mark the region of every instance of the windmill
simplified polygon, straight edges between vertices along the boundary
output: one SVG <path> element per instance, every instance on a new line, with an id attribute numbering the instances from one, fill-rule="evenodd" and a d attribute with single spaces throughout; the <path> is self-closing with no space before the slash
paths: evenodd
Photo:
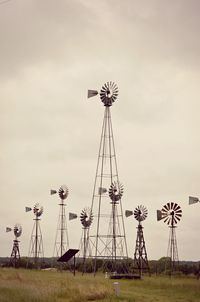
<path id="1" fill-rule="evenodd" d="M 108 82 L 102 86 L 100 93 L 95 90 L 88 90 L 88 98 L 95 96 L 99 93 L 100 99 L 105 107 L 104 114 L 97 165 L 94 185 L 91 206 L 91 210 L 94 216 L 92 227 L 90 228 L 89 237 L 92 244 L 92 256 L 94 259 L 94 273 L 97 271 L 97 259 L 103 259 L 104 267 L 107 271 L 113 272 L 117 270 L 117 264 L 128 258 L 124 221 L 121 198 L 123 194 L 123 187 L 119 180 L 116 157 L 114 141 L 111 118 L 111 113 L 110 108 L 117 98 L 118 94 L 118 88 L 116 84 L 112 82 Z M 108 201 L 110 197 L 111 202 Z"/>
<path id="2" fill-rule="evenodd" d="M 19 263 L 20 259 L 19 242 L 21 242 L 17 239 L 21 236 L 22 232 L 22 226 L 19 224 L 15 224 L 14 228 L 13 229 L 14 234 L 15 238 L 13 241 L 13 246 L 10 258 L 10 263 L 13 267 L 17 267 Z M 8 232 L 12 231 L 12 228 L 8 227 L 6 227 L 6 232 Z"/>
<path id="3" fill-rule="evenodd" d="M 167 256 L 170 260 L 170 274 L 174 272 L 176 270 L 179 263 L 178 252 L 176 236 L 176 225 L 180 220 L 182 216 L 182 212 L 181 208 L 177 203 L 173 202 L 168 202 L 167 204 L 163 206 L 162 210 L 157 210 L 157 219 L 158 221 L 163 219 L 164 221 L 169 227 L 170 228 L 168 245 Z"/>
<path id="4" fill-rule="evenodd" d="M 134 215 L 135 219 L 138 221 L 137 232 L 136 243 L 134 255 L 134 269 L 135 269 L 139 272 L 139 276 L 141 277 L 143 271 L 148 271 L 150 274 L 150 270 L 148 262 L 146 247 L 143 232 L 142 220 L 143 222 L 147 217 L 148 213 L 147 208 L 142 205 L 140 205 L 135 208 L 134 212 L 132 211 L 126 210 L 125 212 L 125 216 L 128 217 L 132 215 Z"/>
<path id="5" fill-rule="evenodd" d="M 35 217 L 33 220 L 34 220 L 34 223 L 31 235 L 30 245 L 29 250 L 28 259 L 33 258 L 34 264 L 37 268 L 38 266 L 38 262 L 39 258 L 44 258 L 43 243 L 42 238 L 42 234 L 40 226 L 40 218 L 43 213 L 43 207 L 38 204 L 40 203 L 36 203 L 33 208 L 28 207 L 24 207 L 26 212 L 33 211 L 33 213 Z"/>
<path id="6" fill-rule="evenodd" d="M 60 198 L 60 202 L 59 204 L 60 208 L 57 226 L 55 242 L 54 247 L 53 256 L 56 257 L 60 257 L 66 252 L 69 247 L 69 242 L 66 217 L 65 211 L 65 207 L 66 205 L 64 202 L 65 199 L 67 199 L 69 192 L 69 191 L 66 185 L 62 185 L 57 192 L 57 190 L 51 190 L 50 193 L 51 195 L 55 194 L 59 193 L 58 194 Z"/>
<path id="7" fill-rule="evenodd" d="M 84 208 L 81 212 L 80 216 L 80 220 L 83 227 L 83 232 L 81 240 L 80 249 L 80 254 L 82 254 L 83 260 L 83 274 L 85 271 L 85 263 L 87 252 L 89 249 L 90 250 L 89 242 L 89 229 L 92 223 L 93 219 L 93 213 L 92 213 L 90 208 Z M 89 251 L 89 253 L 91 252 Z"/>

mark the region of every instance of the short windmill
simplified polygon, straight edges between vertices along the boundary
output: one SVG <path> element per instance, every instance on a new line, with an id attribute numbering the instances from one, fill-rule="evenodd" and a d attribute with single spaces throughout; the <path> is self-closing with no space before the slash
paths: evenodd
<path id="1" fill-rule="evenodd" d="M 84 208 L 81 212 L 80 216 L 80 220 L 83 228 L 83 232 L 81 240 L 80 249 L 81 254 L 82 252 L 83 262 L 83 272 L 85 272 L 85 263 L 87 255 L 87 252 L 91 253 L 89 243 L 89 229 L 92 223 L 93 219 L 93 214 L 90 208 Z"/>
<path id="2" fill-rule="evenodd" d="M 14 228 L 6 227 L 6 232 L 9 232 L 13 230 L 15 238 L 13 241 L 13 246 L 10 258 L 10 265 L 14 266 L 12 267 L 17 267 L 19 263 L 20 259 L 19 242 L 21 242 L 17 239 L 21 236 L 22 232 L 22 226 L 19 224 L 15 224 Z"/>
<path id="3" fill-rule="evenodd" d="M 67 199 L 69 192 L 69 191 L 66 185 L 62 185 L 57 192 L 57 190 L 51 190 L 50 193 L 51 195 L 55 194 L 59 193 L 58 194 L 60 198 L 60 202 L 59 204 L 60 208 L 57 226 L 55 242 L 54 247 L 53 257 L 60 257 L 66 252 L 69 247 L 69 242 L 67 226 L 66 215 L 65 211 L 66 203 L 63 202 Z"/>
<path id="4" fill-rule="evenodd" d="M 176 234 L 176 225 L 180 220 L 182 216 L 182 212 L 181 208 L 177 203 L 173 202 L 168 202 L 161 210 L 157 210 L 157 219 L 158 221 L 163 219 L 163 220 L 169 227 L 170 228 L 168 245 L 167 256 L 170 260 L 170 274 L 177 270 L 179 263 L 178 252 Z"/>
<path id="5" fill-rule="evenodd" d="M 143 231 L 142 221 L 143 221 L 147 218 L 148 212 L 146 207 L 142 205 L 140 205 L 135 208 L 134 212 L 132 211 L 126 210 L 125 212 L 125 216 L 128 217 L 132 215 L 134 215 L 135 219 L 138 221 L 137 232 L 136 243 L 134 255 L 134 269 L 137 270 L 141 278 L 141 276 L 143 271 L 148 271 L 150 274 L 150 271 L 147 254 L 146 248 Z"/>
<path id="6" fill-rule="evenodd" d="M 43 213 L 43 207 L 38 204 L 40 203 L 36 203 L 33 208 L 28 207 L 24 207 L 26 212 L 33 211 L 34 217 L 35 215 L 33 228 L 32 230 L 30 244 L 29 248 L 28 261 L 29 263 L 30 258 L 32 258 L 36 267 L 38 266 L 38 262 L 39 258 L 44 258 L 43 244 L 41 228 L 40 227 L 40 220 L 41 216 Z"/>
<path id="7" fill-rule="evenodd" d="M 80 216 L 80 223 L 81 221 L 83 231 L 81 237 L 79 249 L 80 250 L 79 255 L 79 257 L 83 259 L 83 271 L 81 272 L 85 273 L 86 267 L 86 260 L 87 256 L 90 256 L 91 252 L 90 242 L 89 237 L 89 229 L 92 223 L 93 219 L 93 214 L 90 208 L 88 207 L 86 207 L 81 211 Z M 69 213 L 69 220 L 72 220 L 77 218 L 78 217 L 77 214 L 73 213 Z"/>

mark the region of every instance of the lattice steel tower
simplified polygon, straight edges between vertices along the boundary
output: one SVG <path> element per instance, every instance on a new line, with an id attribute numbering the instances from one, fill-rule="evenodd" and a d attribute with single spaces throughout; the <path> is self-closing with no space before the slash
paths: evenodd
<path id="1" fill-rule="evenodd" d="M 87 252 L 90 256 L 91 252 L 91 248 L 89 238 L 89 229 L 92 223 L 93 219 L 93 213 L 92 213 L 90 208 L 87 207 L 82 210 L 80 215 L 80 219 L 82 226 L 83 231 L 81 237 L 79 251 L 80 249 L 79 257 L 82 257 L 83 261 L 83 265 L 82 272 L 85 273 L 86 271 L 86 262 Z"/>
<path id="2" fill-rule="evenodd" d="M 142 221 L 143 221 L 147 218 L 148 212 L 145 206 L 140 205 L 135 208 L 134 212 L 132 211 L 126 210 L 125 212 L 125 216 L 128 217 L 134 214 L 135 219 L 138 221 L 137 232 L 136 240 L 136 244 L 135 248 L 133 266 L 134 270 L 137 270 L 141 278 L 143 270 L 144 271 L 148 271 L 150 275 L 150 270 L 148 261 L 146 248 L 143 231 Z"/>
<path id="3" fill-rule="evenodd" d="M 162 219 L 164 219 L 164 221 L 169 227 L 170 228 L 168 245 L 167 256 L 167 258 L 168 256 L 170 261 L 169 266 L 170 274 L 177 270 L 178 268 L 179 263 L 178 252 L 176 236 L 176 226 L 177 222 L 181 220 L 182 215 L 182 211 L 180 206 L 176 203 L 172 202 L 168 202 L 167 204 L 163 206 L 162 210 L 157 210 L 157 219 L 158 221 Z"/>
<path id="4" fill-rule="evenodd" d="M 14 227 L 13 231 L 15 236 L 15 239 L 13 241 L 13 246 L 10 258 L 10 265 L 14 266 L 12 267 L 17 267 L 19 264 L 20 259 L 19 242 L 21 242 L 17 239 L 21 236 L 22 232 L 22 228 L 20 224 L 16 224 Z M 12 229 L 8 227 L 6 228 L 6 232 L 8 232 L 12 231 Z"/>
<path id="5" fill-rule="evenodd" d="M 33 210 L 34 215 L 35 215 L 33 228 L 32 230 L 30 244 L 29 249 L 28 260 L 29 263 L 31 257 L 32 258 L 33 258 L 34 265 L 37 267 L 39 265 L 39 261 L 40 257 L 42 260 L 44 257 L 43 242 L 42 238 L 42 234 L 40 226 L 40 218 L 43 213 L 43 207 L 38 204 L 40 203 L 36 203 L 33 208 L 27 207 L 25 209 L 26 212 Z"/>
<path id="6" fill-rule="evenodd" d="M 59 203 L 60 208 L 58 222 L 57 226 L 55 242 L 54 247 L 53 256 L 56 257 L 60 257 L 66 252 L 69 247 L 69 242 L 67 226 L 67 222 L 66 218 L 65 209 L 66 203 L 65 205 L 64 201 L 68 196 L 69 192 L 67 187 L 64 185 L 63 185 L 59 188 L 58 192 L 56 190 L 52 190 L 50 191 L 51 195 L 58 193 L 59 197 L 60 197 L 60 205 Z"/>
<path id="7" fill-rule="evenodd" d="M 123 194 L 123 187 L 119 181 L 116 157 L 114 141 L 111 118 L 111 113 L 110 109 L 113 103 L 117 99 L 118 93 L 118 89 L 116 84 L 112 82 L 106 82 L 100 91 L 100 98 L 105 107 L 98 157 L 95 179 L 91 206 L 91 210 L 94 216 L 94 220 L 90 230 L 89 238 L 92 243 L 92 257 L 95 259 L 94 264 L 94 272 L 96 272 L 97 266 L 97 259 L 104 259 L 104 269 L 111 272 L 116 271 L 119 262 L 128 257 L 126 240 L 121 198 Z M 88 98 L 97 95 L 99 91 L 93 90 L 88 90 Z"/>

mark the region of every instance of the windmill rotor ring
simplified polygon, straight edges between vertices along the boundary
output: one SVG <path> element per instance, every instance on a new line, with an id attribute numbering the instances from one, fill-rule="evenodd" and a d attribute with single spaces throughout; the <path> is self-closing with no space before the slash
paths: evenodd
<path id="1" fill-rule="evenodd" d="M 19 224 L 15 224 L 14 229 L 14 234 L 16 237 L 20 237 L 22 233 L 22 226 Z"/>
<path id="2" fill-rule="evenodd" d="M 81 212 L 80 216 L 80 220 L 84 228 L 86 228 L 90 227 L 91 224 L 93 220 L 93 214 L 90 208 L 84 208 Z"/>
<path id="3" fill-rule="evenodd" d="M 116 202 L 120 200 L 123 194 L 123 185 L 117 181 L 116 183 L 116 181 L 112 183 L 109 189 L 109 196 L 113 202 Z"/>
<path id="4" fill-rule="evenodd" d="M 136 207 L 134 211 L 134 216 L 136 220 L 140 222 L 145 220 L 147 218 L 148 212 L 147 208 L 145 206 L 141 205 L 140 205 Z"/>
<path id="5" fill-rule="evenodd" d="M 69 191 L 66 185 L 62 185 L 59 189 L 58 193 L 60 198 L 63 200 L 67 198 L 69 193 Z"/>
<path id="6" fill-rule="evenodd" d="M 100 96 L 101 100 L 104 104 L 104 105 L 108 107 L 112 105 L 113 102 L 117 99 L 118 93 L 118 89 L 117 85 L 113 82 L 110 81 L 110 82 L 105 83 L 102 87 L 100 92 Z"/>
<path id="7" fill-rule="evenodd" d="M 33 208 L 33 211 L 36 217 L 40 217 L 43 213 L 43 207 L 38 204 L 40 203 L 36 203 Z"/>
<path id="8" fill-rule="evenodd" d="M 162 219 L 164 219 L 164 222 L 168 224 L 169 225 L 177 224 L 178 220 L 179 222 L 182 216 L 182 212 L 181 208 L 177 203 L 173 202 L 169 202 L 165 205 L 164 205 L 161 211 Z"/>

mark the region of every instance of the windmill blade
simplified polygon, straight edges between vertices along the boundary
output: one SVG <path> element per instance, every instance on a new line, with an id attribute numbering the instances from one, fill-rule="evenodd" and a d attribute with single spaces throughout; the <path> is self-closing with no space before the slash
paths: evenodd
<path id="1" fill-rule="evenodd" d="M 25 207 L 25 212 L 28 212 L 32 210 L 33 209 L 29 207 Z"/>
<path id="2" fill-rule="evenodd" d="M 170 218 L 168 215 L 164 220 L 164 222 L 167 222 Z"/>
<path id="3" fill-rule="evenodd" d="M 96 96 L 98 93 L 98 91 L 94 90 L 88 90 L 88 98 L 90 98 Z"/>
<path id="4" fill-rule="evenodd" d="M 172 217 L 170 215 L 168 218 L 168 222 L 167 223 L 168 225 L 172 223 Z"/>
<path id="5" fill-rule="evenodd" d="M 177 222 L 177 217 L 173 216 L 173 220 L 176 224 Z"/>
<path id="6" fill-rule="evenodd" d="M 166 212 L 169 210 L 167 206 L 168 205 L 164 205 L 162 209 L 162 213 L 163 211 Z"/>
<path id="7" fill-rule="evenodd" d="M 8 227 L 6 227 L 6 232 L 8 232 L 12 231 L 12 228 Z"/>
<path id="8" fill-rule="evenodd" d="M 195 197 L 189 196 L 189 205 L 194 204 L 200 201 L 199 198 Z"/>
<path id="9" fill-rule="evenodd" d="M 182 212 L 182 210 L 180 209 L 178 210 L 176 210 L 175 213 L 177 214 L 181 214 Z"/>
<path id="10" fill-rule="evenodd" d="M 77 214 L 73 213 L 69 213 L 69 220 L 72 220 L 77 218 L 78 217 Z"/>
<path id="11" fill-rule="evenodd" d="M 171 204 L 168 202 L 166 206 L 169 211 L 171 208 Z"/>
<path id="12" fill-rule="evenodd" d="M 133 211 L 127 210 L 125 212 L 125 216 L 128 217 L 132 215 L 133 215 Z"/>

